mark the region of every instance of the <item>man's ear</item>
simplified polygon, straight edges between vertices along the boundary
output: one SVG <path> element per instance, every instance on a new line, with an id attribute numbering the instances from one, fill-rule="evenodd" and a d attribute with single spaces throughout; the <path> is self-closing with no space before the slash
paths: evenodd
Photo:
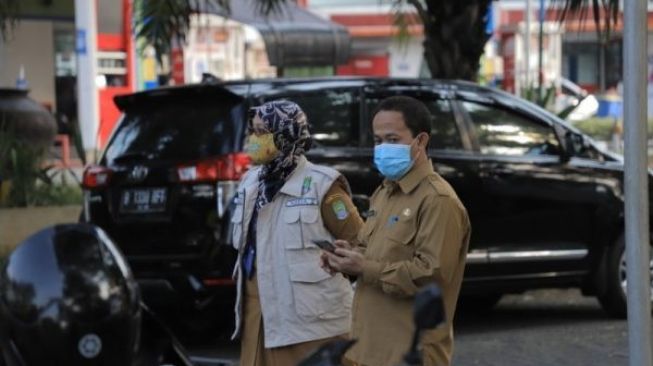
<path id="1" fill-rule="evenodd" d="M 423 132 L 418 135 L 418 143 L 421 149 L 422 148 L 427 149 L 429 142 L 430 138 L 428 134 Z"/>

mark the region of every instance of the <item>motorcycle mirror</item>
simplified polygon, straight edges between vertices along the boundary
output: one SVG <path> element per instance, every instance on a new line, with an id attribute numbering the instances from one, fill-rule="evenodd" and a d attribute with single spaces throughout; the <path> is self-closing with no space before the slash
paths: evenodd
<path id="1" fill-rule="evenodd" d="M 415 297 L 413 310 L 415 329 L 410 349 L 403 359 L 403 365 L 422 365 L 420 352 L 418 350 L 419 338 L 424 330 L 435 328 L 445 321 L 445 311 L 440 287 L 434 283 L 423 287 Z"/>
<path id="2" fill-rule="evenodd" d="M 296 366 L 336 366 L 341 365 L 341 360 L 345 353 L 357 340 L 346 340 L 338 340 L 332 341 L 324 345 L 314 352 L 307 358 L 301 362 Z"/>
<path id="3" fill-rule="evenodd" d="M 414 322 L 417 330 L 422 330 L 435 328 L 445 321 L 445 312 L 441 290 L 437 284 L 430 284 L 419 291 L 415 298 L 414 305 Z"/>

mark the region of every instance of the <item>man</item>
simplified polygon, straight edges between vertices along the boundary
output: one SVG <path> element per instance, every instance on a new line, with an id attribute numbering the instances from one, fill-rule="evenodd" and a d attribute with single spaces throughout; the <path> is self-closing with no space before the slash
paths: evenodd
<path id="1" fill-rule="evenodd" d="M 449 184 L 434 171 L 426 153 L 431 129 L 431 115 L 424 104 L 410 97 L 394 96 L 382 101 L 375 112 L 372 122 L 375 142 L 374 163 L 386 179 L 372 196 L 368 218 L 354 245 L 346 241 L 336 241 L 336 253 L 323 252 L 322 263 L 326 269 L 358 277 L 352 312 L 352 337 L 359 340 L 345 356 L 346 361 L 355 365 L 378 366 L 399 364 L 402 356 L 409 348 L 413 331 L 412 304 L 414 296 L 421 287 L 434 281 L 442 287 L 447 319 L 445 325 L 422 335 L 423 365 L 450 365 L 453 349 L 453 334 L 452 323 L 463 274 L 470 233 L 470 225 L 466 210 Z"/>
<path id="2" fill-rule="evenodd" d="M 296 103 L 281 100 L 269 102 L 252 110 L 246 149 L 256 167 L 252 169 L 243 177 L 239 186 L 232 218 L 233 230 L 233 244 L 239 252 L 234 275 L 238 281 L 236 311 L 236 336 L 241 335 L 241 366 L 280 366 L 295 365 L 315 349 L 335 338 L 347 336 L 350 330 L 353 291 L 350 282 L 340 274 L 332 276 L 319 267 L 321 252 L 315 241 L 354 240 L 363 223 L 351 199 L 348 184 L 343 176 L 335 170 L 310 163 L 304 155 L 311 145 L 306 115 Z"/>

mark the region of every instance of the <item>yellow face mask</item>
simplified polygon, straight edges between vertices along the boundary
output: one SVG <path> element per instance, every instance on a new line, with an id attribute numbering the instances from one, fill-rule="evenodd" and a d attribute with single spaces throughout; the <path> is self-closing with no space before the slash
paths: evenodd
<path id="1" fill-rule="evenodd" d="M 252 161 L 255 165 L 260 165 L 268 163 L 273 160 L 279 155 L 279 151 L 274 144 L 273 133 L 265 133 L 267 134 L 257 135 L 253 134 L 248 137 L 245 149 L 246 153 L 251 157 Z"/>

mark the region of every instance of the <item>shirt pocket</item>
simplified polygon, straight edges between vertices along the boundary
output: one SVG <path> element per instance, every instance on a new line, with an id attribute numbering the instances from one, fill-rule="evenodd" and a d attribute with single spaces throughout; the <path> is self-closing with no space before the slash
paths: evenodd
<path id="1" fill-rule="evenodd" d="M 282 214 L 283 218 L 285 232 L 283 238 L 286 249 L 319 248 L 311 240 L 322 240 L 326 239 L 321 235 L 317 224 L 320 214 L 318 206 L 306 206 L 304 207 L 294 207 L 286 209 Z"/>
<path id="2" fill-rule="evenodd" d="M 416 235 L 416 230 L 417 228 L 416 223 L 413 218 L 406 219 L 401 217 L 398 221 L 386 229 L 387 237 L 392 241 L 399 244 L 406 246 L 411 245 Z"/>
<path id="3" fill-rule="evenodd" d="M 353 291 L 348 281 L 340 274 L 332 276 L 319 267 L 319 262 L 315 261 L 307 261 L 305 262 L 289 264 L 289 275 L 291 283 L 295 310 L 298 316 L 305 320 L 332 319 L 342 318 L 349 315 L 351 311 L 351 303 L 353 295 Z"/>

